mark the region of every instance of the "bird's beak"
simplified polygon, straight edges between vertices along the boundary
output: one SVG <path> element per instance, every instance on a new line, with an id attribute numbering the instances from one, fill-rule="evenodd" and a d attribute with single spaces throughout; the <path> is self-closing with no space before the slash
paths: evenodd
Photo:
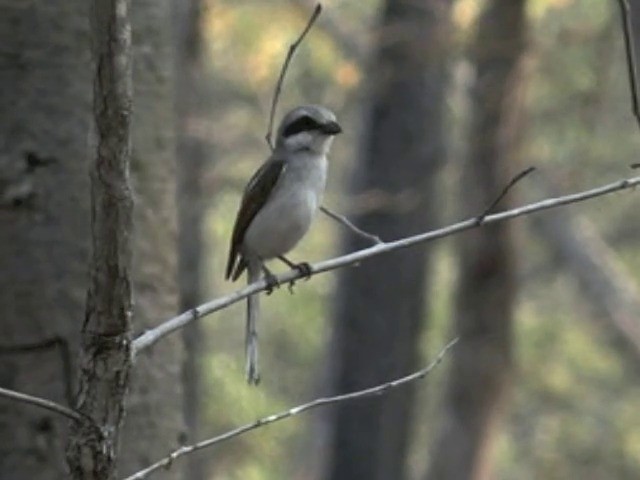
<path id="1" fill-rule="evenodd" d="M 342 132 L 342 129 L 338 123 L 334 121 L 330 121 L 322 125 L 321 130 L 324 133 L 328 135 L 336 135 Z"/>

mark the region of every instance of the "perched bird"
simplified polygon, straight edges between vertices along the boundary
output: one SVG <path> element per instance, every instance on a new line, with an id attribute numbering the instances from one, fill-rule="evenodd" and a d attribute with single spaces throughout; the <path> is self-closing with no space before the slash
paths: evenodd
<path id="1" fill-rule="evenodd" d="M 342 131 L 333 113 L 325 107 L 315 105 L 299 106 L 286 114 L 278 129 L 274 151 L 251 178 L 245 189 L 233 230 L 225 277 L 234 281 L 247 269 L 249 284 L 257 281 L 263 272 L 271 290 L 277 283 L 275 278 L 263 263 L 267 260 L 278 258 L 290 266 L 310 275 L 310 267 L 307 263 L 295 264 L 284 257 L 301 239 L 307 232 L 320 206 L 325 187 L 327 170 L 327 156 L 334 137 Z M 259 383 L 256 321 L 259 314 L 259 295 L 251 295 L 247 301 L 247 318 L 245 344 L 247 361 L 246 368 L 247 381 L 251 384 Z"/>

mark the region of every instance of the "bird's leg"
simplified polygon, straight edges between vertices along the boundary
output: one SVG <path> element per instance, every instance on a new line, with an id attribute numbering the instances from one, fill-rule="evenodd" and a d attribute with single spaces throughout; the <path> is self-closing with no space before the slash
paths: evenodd
<path id="1" fill-rule="evenodd" d="M 265 278 L 267 286 L 265 291 L 267 295 L 271 294 L 275 288 L 279 287 L 279 283 L 276 276 L 262 263 L 261 265 L 261 269 Z"/>
<path id="2" fill-rule="evenodd" d="M 290 268 L 296 270 L 307 280 L 311 277 L 312 271 L 310 264 L 306 262 L 296 263 L 292 262 L 283 255 L 277 257 L 283 262 Z M 290 293 L 293 293 L 293 287 L 295 284 L 295 280 L 291 280 L 289 283 L 289 289 Z"/>

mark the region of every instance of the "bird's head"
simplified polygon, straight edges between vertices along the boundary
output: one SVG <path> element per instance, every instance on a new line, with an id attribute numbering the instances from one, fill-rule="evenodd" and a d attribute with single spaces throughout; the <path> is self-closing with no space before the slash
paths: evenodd
<path id="1" fill-rule="evenodd" d="M 285 115 L 278 129 L 276 148 L 289 152 L 304 151 L 304 150 L 320 154 L 327 154 L 334 136 L 342 132 L 341 126 L 337 123 L 335 114 L 327 108 L 317 105 L 308 105 L 295 108 Z"/>

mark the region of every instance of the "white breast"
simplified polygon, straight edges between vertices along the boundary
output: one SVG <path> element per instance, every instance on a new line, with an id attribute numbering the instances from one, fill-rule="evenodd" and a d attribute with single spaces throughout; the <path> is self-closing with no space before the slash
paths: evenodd
<path id="1" fill-rule="evenodd" d="M 286 254 L 299 242 L 309 229 L 321 203 L 326 181 L 327 162 L 325 156 L 307 155 L 300 155 L 288 162 L 283 173 L 267 203 L 256 216 L 246 231 L 243 244 L 243 248 L 246 253 L 257 256 L 264 260 Z"/>

